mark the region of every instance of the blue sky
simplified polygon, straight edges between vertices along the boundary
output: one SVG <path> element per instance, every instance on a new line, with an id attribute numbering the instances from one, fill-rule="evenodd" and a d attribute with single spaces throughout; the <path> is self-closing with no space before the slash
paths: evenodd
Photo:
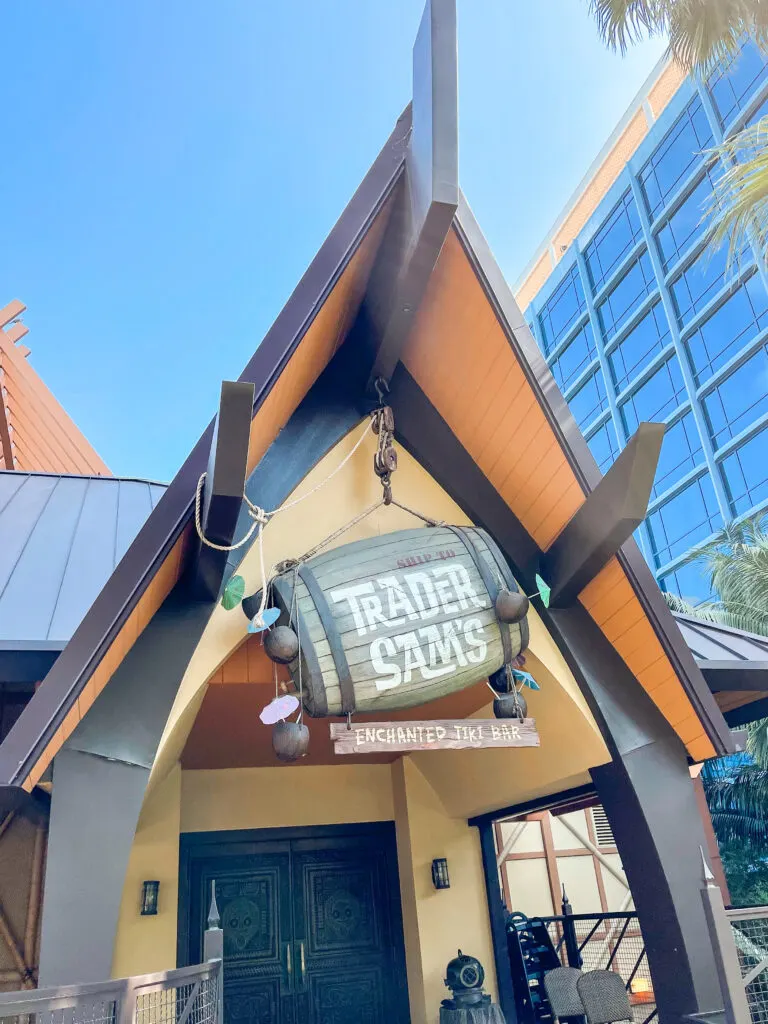
<path id="1" fill-rule="evenodd" d="M 410 52 L 423 0 L 140 0 L 26 0 L 1 5 L 3 135 L 0 306 L 16 297 L 26 302 L 32 363 L 115 473 L 168 480 L 214 413 L 221 379 L 237 377 L 377 153 L 410 96 Z M 461 182 L 508 280 L 514 281 L 662 52 L 661 43 L 645 44 L 622 59 L 604 50 L 589 19 L 586 0 L 459 0 Z"/>

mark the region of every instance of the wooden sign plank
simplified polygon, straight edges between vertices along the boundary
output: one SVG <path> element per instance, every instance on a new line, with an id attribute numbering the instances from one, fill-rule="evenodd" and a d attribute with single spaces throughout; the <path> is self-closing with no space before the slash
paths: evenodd
<path id="1" fill-rule="evenodd" d="M 535 728 L 535 719 L 527 718 L 523 722 L 513 719 L 473 719 L 360 723 L 362 724 L 330 723 L 330 734 L 336 754 L 364 754 L 456 749 L 486 749 L 504 747 L 527 747 L 540 745 L 540 740 Z"/>

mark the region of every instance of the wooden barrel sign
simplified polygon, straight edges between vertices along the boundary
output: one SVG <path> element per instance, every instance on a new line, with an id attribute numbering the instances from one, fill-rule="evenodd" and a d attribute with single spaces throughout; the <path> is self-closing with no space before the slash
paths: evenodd
<path id="1" fill-rule="evenodd" d="M 282 611 L 280 622 L 291 625 L 300 636 L 301 654 L 289 666 L 295 686 L 302 691 L 305 710 L 314 717 L 410 708 L 463 689 L 501 668 L 528 646 L 527 620 L 513 624 L 499 623 L 494 608 L 499 589 L 518 590 L 513 577 L 497 545 L 485 531 L 475 528 L 440 526 L 400 531 L 352 543 L 317 556 L 273 581 L 275 598 Z"/>

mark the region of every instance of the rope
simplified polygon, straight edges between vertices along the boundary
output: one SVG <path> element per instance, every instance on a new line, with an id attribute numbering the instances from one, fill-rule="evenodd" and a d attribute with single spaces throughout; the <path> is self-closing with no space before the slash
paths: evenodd
<path id="1" fill-rule="evenodd" d="M 203 473 L 198 480 L 195 504 L 195 525 L 200 542 L 215 550 L 225 552 L 237 550 L 250 540 L 257 528 L 267 525 L 271 518 L 280 512 L 293 507 L 313 495 L 333 479 L 350 460 L 367 438 L 368 432 L 373 426 L 371 422 L 352 449 L 332 472 L 307 492 L 271 511 L 267 511 L 250 501 L 247 495 L 243 495 L 247 512 L 253 521 L 246 534 L 241 540 L 230 545 L 220 545 L 206 538 L 203 532 L 201 521 L 202 491 L 207 472 Z"/>

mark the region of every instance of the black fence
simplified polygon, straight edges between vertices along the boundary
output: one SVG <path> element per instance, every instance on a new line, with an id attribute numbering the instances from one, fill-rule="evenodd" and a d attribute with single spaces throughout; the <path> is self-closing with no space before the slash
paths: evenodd
<path id="1" fill-rule="evenodd" d="M 530 918 L 518 913 L 509 915 L 507 924 L 508 946 L 519 1020 L 525 1024 L 552 1021 L 552 1015 L 543 985 L 544 974 L 560 966 L 571 966 L 585 971 L 613 969 L 623 979 L 628 994 L 635 1024 L 646 1024 L 656 1016 L 656 1008 L 644 941 L 635 911 L 594 914 L 568 914 L 559 916 Z"/>

